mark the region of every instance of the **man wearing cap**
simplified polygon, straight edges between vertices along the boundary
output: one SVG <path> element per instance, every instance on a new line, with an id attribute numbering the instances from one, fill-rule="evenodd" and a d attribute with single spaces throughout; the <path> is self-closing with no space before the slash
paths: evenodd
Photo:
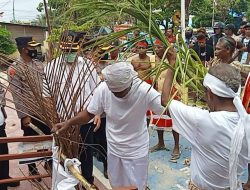
<path id="1" fill-rule="evenodd" d="M 235 31 L 236 29 L 234 24 L 227 24 L 225 27 L 224 31 L 226 36 L 231 37 L 237 42 L 240 42 L 240 38 L 239 37 L 235 35 Z"/>
<path id="2" fill-rule="evenodd" d="M 147 54 L 147 52 L 148 44 L 146 40 L 144 40 L 139 42 L 138 42 L 136 47 L 138 55 L 137 55 L 131 60 L 132 66 L 133 64 L 134 70 L 138 73 L 138 77 L 143 80 L 144 80 L 150 84 L 152 84 L 152 82 L 149 77 L 149 72 L 150 74 L 151 68 L 150 58 Z"/>
<path id="3" fill-rule="evenodd" d="M 146 111 L 149 109 L 160 115 L 164 111 L 164 107 L 161 106 L 161 95 L 147 83 L 139 79 L 131 64 L 126 62 L 118 62 L 106 67 L 102 72 L 105 82 L 101 83 L 95 91 L 88 107 L 82 112 L 81 112 L 75 117 L 54 126 L 53 131 L 58 134 L 69 127 L 79 123 L 86 123 L 94 117 L 94 115 L 105 112 L 107 121 L 106 128 L 108 147 L 108 171 L 110 183 L 113 188 L 123 186 L 134 185 L 140 190 L 145 190 L 147 181 L 148 158 L 149 142 L 149 137 L 146 120 Z M 175 61 L 170 58 L 172 57 L 168 57 L 170 62 Z"/>
<path id="4" fill-rule="evenodd" d="M 42 132 L 46 134 L 50 134 L 50 128 L 45 125 L 37 120 L 33 119 L 28 115 L 32 115 L 29 110 L 24 103 L 20 98 L 18 93 L 26 94 L 28 98 L 30 95 L 30 89 L 27 84 L 27 82 L 23 76 L 22 71 L 25 69 L 29 69 L 31 73 L 35 71 L 37 72 L 34 76 L 34 80 L 37 80 L 37 84 L 42 84 L 42 80 L 43 66 L 41 62 L 35 59 L 37 55 L 36 47 L 40 46 L 41 44 L 36 42 L 30 37 L 19 37 L 15 39 L 18 50 L 20 54 L 19 59 L 15 62 L 13 64 L 9 69 L 9 75 L 10 87 L 15 105 L 17 112 L 18 117 L 21 121 L 21 128 L 24 132 L 23 136 L 32 136 L 39 135 L 33 129 L 29 127 L 29 124 L 32 123 L 39 128 Z M 28 164 L 29 171 L 30 175 L 39 175 L 35 162 L 31 164 Z M 42 181 L 39 177 L 38 181 Z M 27 67 L 24 68 L 24 63 Z"/>
<path id="5" fill-rule="evenodd" d="M 173 128 L 188 140 L 192 144 L 191 163 L 191 180 L 189 184 L 189 190 L 213 189 L 220 190 L 239 190 L 242 188 L 239 179 L 250 158 L 250 127 L 249 129 L 250 118 L 243 106 L 240 99 L 241 79 L 240 72 L 235 68 L 227 64 L 222 63 L 210 68 L 205 77 L 203 85 L 206 89 L 207 101 L 209 107 L 209 111 L 194 107 L 188 106 L 176 100 L 171 101 L 168 109 L 174 124 Z M 169 99 L 174 76 L 174 72 L 170 69 L 167 71 L 162 94 L 162 101 L 165 106 Z"/>
<path id="6" fill-rule="evenodd" d="M 80 47 L 79 45 L 81 36 L 79 33 L 68 30 L 64 31 L 60 45 L 60 49 L 62 50 L 62 54 L 57 58 L 53 60 L 46 66 L 44 71 L 46 76 L 50 76 L 47 81 L 48 89 L 53 89 L 52 86 L 55 81 L 61 80 L 60 92 L 56 92 L 57 110 L 60 119 L 65 121 L 68 115 L 64 113 L 69 113 L 69 107 L 64 105 L 62 102 L 69 102 L 68 104 L 72 106 L 75 109 L 70 110 L 71 116 L 78 113 L 87 107 L 91 99 L 94 90 L 98 84 L 100 80 L 94 67 L 93 62 L 86 58 L 87 57 L 80 56 L 78 52 Z M 83 176 L 94 188 L 93 165 L 93 150 L 92 146 L 83 146 L 80 150 L 81 171 Z M 80 123 L 81 127 L 80 131 L 82 143 L 89 145 L 94 145 L 94 131 L 95 123 L 98 127 L 100 124 L 100 117 L 96 115 L 95 119 L 90 121 L 86 123 Z M 62 68 L 61 73 L 56 73 L 53 71 L 57 68 Z M 45 94 L 45 96 L 49 97 L 49 94 Z"/>
<path id="7" fill-rule="evenodd" d="M 5 120 L 7 117 L 6 113 L 4 109 L 5 103 L 4 97 L 5 93 L 0 80 L 0 137 L 3 138 L 8 136 L 6 136 L 5 127 L 6 125 Z M 9 160 L 3 160 L 5 161 L 0 161 L 0 166 L 1 170 L 0 175 L 0 180 L 5 179 L 11 178 L 9 175 Z M 0 189 L 3 190 L 7 190 L 7 187 L 15 187 L 20 185 L 20 182 L 11 182 L 13 183 L 0 184 Z M 8 147 L 7 143 L 0 143 L 0 155 L 3 154 L 8 154 Z"/>
<path id="8" fill-rule="evenodd" d="M 214 26 L 213 29 L 214 27 L 214 32 L 215 34 L 210 37 L 208 43 L 215 49 L 217 43 L 219 39 L 220 38 L 224 36 L 223 31 L 225 25 L 223 24 L 225 23 L 219 22 L 217 24 L 216 22 Z"/>

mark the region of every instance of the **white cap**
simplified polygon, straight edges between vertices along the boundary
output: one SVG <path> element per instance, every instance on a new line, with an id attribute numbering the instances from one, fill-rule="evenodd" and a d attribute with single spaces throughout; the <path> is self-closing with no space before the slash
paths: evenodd
<path id="1" fill-rule="evenodd" d="M 137 76 L 137 72 L 135 72 L 133 66 L 130 64 L 132 63 L 124 62 L 118 62 L 108 66 L 102 70 L 102 73 L 107 85 L 112 92 L 120 92 L 126 89 L 130 86 L 132 82 L 134 77 Z"/>

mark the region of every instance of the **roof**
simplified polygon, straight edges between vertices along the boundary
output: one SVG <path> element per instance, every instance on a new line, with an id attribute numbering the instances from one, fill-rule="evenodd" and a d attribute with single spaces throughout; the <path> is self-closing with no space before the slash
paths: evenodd
<path id="1" fill-rule="evenodd" d="M 40 26 L 29 24 L 15 23 L 0 22 L 0 25 L 8 25 L 23 26 L 34 27 L 43 29 L 47 29 L 47 27 L 45 26 Z"/>

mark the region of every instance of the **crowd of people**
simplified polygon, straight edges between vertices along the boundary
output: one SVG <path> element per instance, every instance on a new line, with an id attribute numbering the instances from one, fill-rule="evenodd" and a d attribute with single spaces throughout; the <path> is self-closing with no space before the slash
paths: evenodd
<path id="1" fill-rule="evenodd" d="M 63 89 L 69 74 L 73 77 L 70 85 L 79 85 L 78 78 L 84 78 L 84 91 L 79 93 L 76 102 L 88 99 L 81 109 L 77 103 L 73 111 L 79 114 L 70 118 L 64 118 L 65 121 L 54 125 L 52 132 L 58 135 L 72 126 L 79 125 L 82 142 L 88 144 L 99 144 L 104 148 L 94 152 L 91 146 L 82 146 L 79 151 L 79 159 L 82 164 L 81 171 L 84 178 L 95 188 L 93 173 L 93 156 L 95 155 L 104 165 L 104 176 L 109 179 L 112 188 L 132 185 L 141 190 L 145 190 L 147 186 L 147 178 L 149 161 L 148 157 L 150 152 L 166 149 L 163 136 L 163 131 L 158 131 L 158 144 L 149 148 L 148 122 L 146 113 L 150 111 L 158 115 L 162 114 L 173 92 L 172 86 L 178 85 L 178 81 L 174 81 L 174 71 L 169 69 L 161 73 L 156 82 L 150 72 L 154 66 L 164 58 L 171 66 L 175 67 L 177 53 L 174 47 L 176 40 L 174 29 L 168 28 L 165 33 L 167 41 L 174 46 L 163 57 L 167 47 L 158 39 L 154 42 L 155 48 L 155 55 L 148 55 L 149 45 L 146 40 L 139 41 L 131 51 L 134 55 L 130 61 L 125 60 L 119 51 L 120 45 L 118 41 L 112 43 L 107 46 L 96 46 L 80 55 L 79 49 L 83 49 L 82 44 L 83 34 L 71 31 L 67 31 L 63 34 L 74 39 L 68 47 L 69 41 L 62 41 L 59 48 L 64 56 L 59 56 L 44 66 L 36 59 L 36 47 L 40 45 L 28 37 L 19 37 L 16 41 L 20 57 L 18 61 L 12 64 L 9 70 L 10 87 L 12 92 L 17 91 L 21 93 L 29 93 L 31 89 L 25 83 L 23 77 L 12 71 L 20 69 L 18 63 L 22 62 L 38 69 L 46 75 L 50 76 L 49 84 L 58 78 L 62 79 L 59 91 Z M 203 27 L 194 32 L 191 28 L 186 28 L 186 43 L 189 48 L 193 48 L 198 55 L 202 63 L 209 69 L 204 79 L 206 98 L 209 110 L 204 110 L 200 108 L 186 105 L 176 98 L 170 102 L 166 115 L 170 116 L 173 122 L 173 137 L 175 142 L 171 160 L 179 159 L 180 155 L 179 135 L 184 136 L 192 145 L 191 162 L 191 178 L 189 184 L 189 190 L 214 189 L 223 190 L 227 189 L 236 190 L 243 189 L 239 177 L 250 161 L 250 131 L 249 127 L 250 119 L 243 106 L 240 99 L 241 86 L 249 74 L 250 48 L 250 23 L 241 23 L 240 34 L 236 35 L 235 27 L 232 23 L 225 26 L 221 21 L 214 25 L 214 34 L 209 36 Z M 37 116 L 27 110 L 18 96 L 14 92 L 13 97 L 24 135 L 39 135 L 28 126 L 31 122 L 46 134 L 51 134 L 50 129 L 45 125 L 35 120 Z M 51 67 L 55 64 L 61 64 L 72 72 L 55 73 Z M 38 175 L 39 172 L 35 164 L 29 164 L 28 167 L 30 175 Z M 5 125 L 3 114 L 0 114 L 0 129 L 6 137 L 4 130 Z M 67 94 L 59 93 L 59 99 L 69 100 L 74 91 Z M 66 110 L 58 105 L 55 109 L 62 119 Z M 0 190 L 6 190 L 10 184 L 3 184 Z M 250 179 L 243 188 L 250 189 Z M 52 98 L 49 93 L 44 96 L 48 101 Z M 42 76 L 37 76 L 36 80 L 39 82 L 43 80 Z M 3 178 L 9 178 L 8 168 Z M 93 77 L 85 78 L 90 72 Z M 136 31 L 136 36 L 140 35 L 140 32 Z"/>

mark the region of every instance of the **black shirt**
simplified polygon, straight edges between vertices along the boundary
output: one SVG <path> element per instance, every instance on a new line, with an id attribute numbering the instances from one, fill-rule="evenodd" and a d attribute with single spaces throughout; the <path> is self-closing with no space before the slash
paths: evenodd
<path id="1" fill-rule="evenodd" d="M 210 61 L 210 59 L 214 57 L 214 53 L 213 49 L 211 45 L 206 44 L 206 46 L 205 47 L 201 47 L 197 45 L 197 46 L 194 47 L 195 52 L 196 52 L 201 60 L 202 61 Z"/>
<path id="2" fill-rule="evenodd" d="M 218 41 L 221 37 L 225 37 L 224 36 L 223 34 L 218 34 L 220 35 L 216 34 L 214 35 L 213 35 L 210 37 L 208 42 L 210 46 L 211 45 L 215 50 L 215 47 Z"/>

